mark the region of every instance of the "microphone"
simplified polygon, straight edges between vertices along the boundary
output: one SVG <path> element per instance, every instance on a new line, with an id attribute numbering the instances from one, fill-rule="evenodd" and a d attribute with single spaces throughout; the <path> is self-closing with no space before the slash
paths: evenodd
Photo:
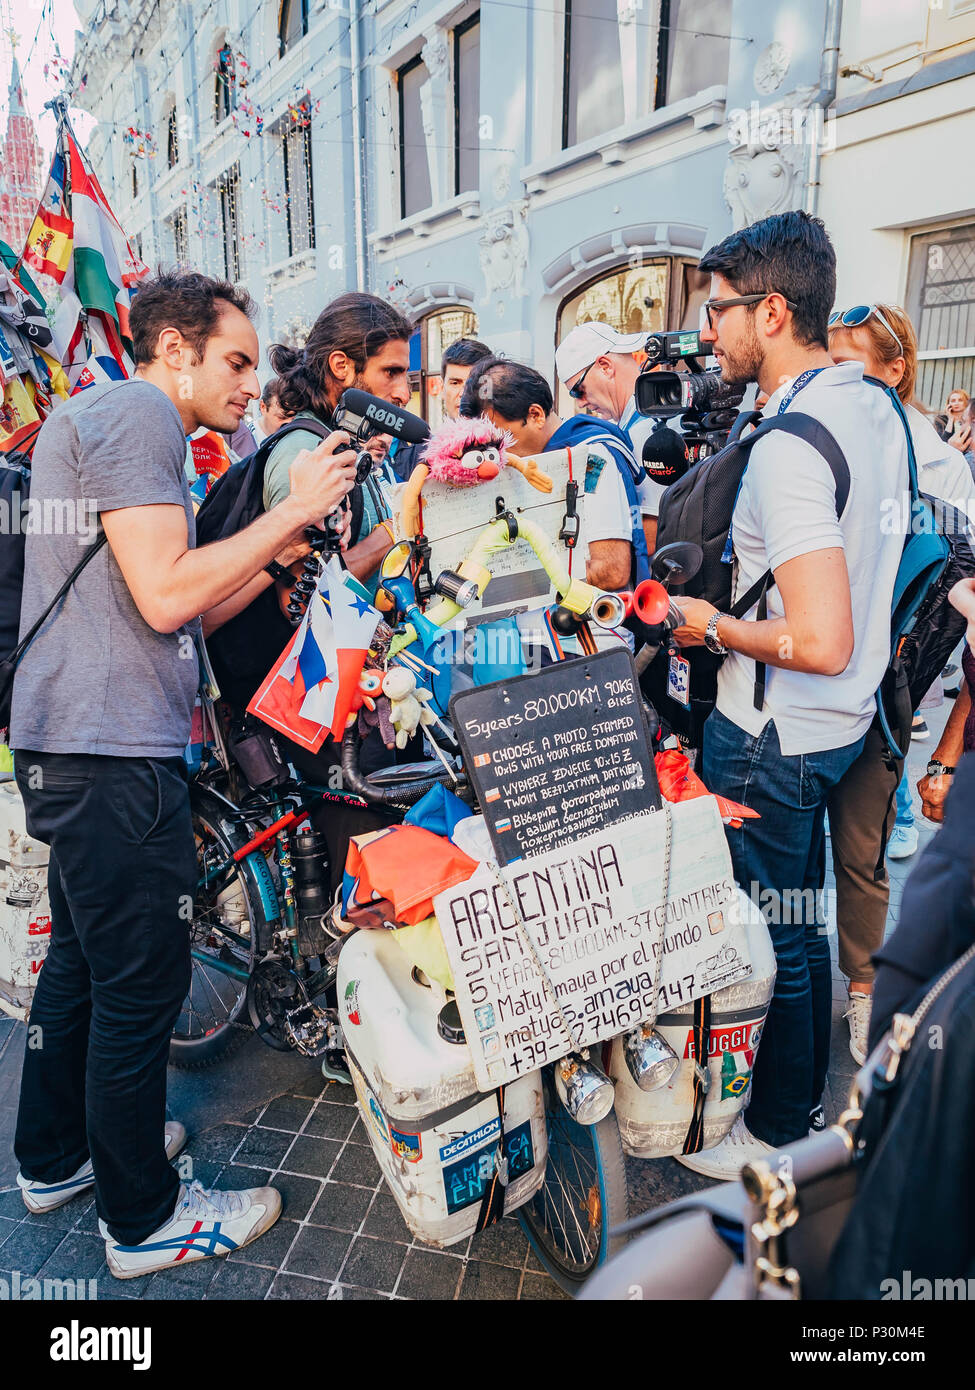
<path id="1" fill-rule="evenodd" d="M 690 465 L 687 447 L 682 437 L 675 431 L 665 425 L 659 425 L 646 439 L 643 446 L 642 460 L 648 477 L 653 481 L 665 487 L 670 485 L 686 474 Z"/>
<path id="2" fill-rule="evenodd" d="M 369 393 L 356 388 L 347 388 L 342 394 L 333 414 L 335 428 L 346 430 L 361 442 L 377 434 L 388 434 L 407 443 L 425 442 L 430 437 L 430 427 L 419 417 Z"/>

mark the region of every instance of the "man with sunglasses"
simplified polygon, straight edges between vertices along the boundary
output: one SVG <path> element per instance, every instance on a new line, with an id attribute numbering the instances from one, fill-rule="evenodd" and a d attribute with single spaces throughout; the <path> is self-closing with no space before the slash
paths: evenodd
<path id="1" fill-rule="evenodd" d="M 581 403 L 591 415 L 599 415 L 616 423 L 630 441 L 637 464 L 642 464 L 643 447 L 659 422 L 638 413 L 635 401 L 635 384 L 641 368 L 633 354 L 643 350 L 648 332 L 623 334 L 604 322 L 588 322 L 572 328 L 556 349 L 555 362 L 557 374 L 573 399 Z M 650 479 L 644 472 L 635 483 L 648 553 L 654 550 L 660 499 L 665 487 Z"/>
<path id="2" fill-rule="evenodd" d="M 850 470 L 849 498 L 838 517 L 835 479 L 823 456 L 803 439 L 776 432 L 754 444 L 734 508 L 731 531 L 736 598 L 771 572 L 766 600 L 739 620 L 720 613 L 704 600 L 681 598 L 686 624 L 674 634 L 679 644 L 728 654 L 719 671 L 716 707 L 704 728 L 702 776 L 711 791 L 742 801 L 761 815 L 728 835 L 736 881 L 763 905 L 778 963 L 775 990 L 754 1067 L 750 1105 L 721 1146 L 681 1161 L 710 1177 L 734 1179 L 743 1164 L 805 1135 L 824 1088 L 829 1053 L 832 992 L 830 953 L 820 899 L 825 877 L 825 804 L 829 792 L 859 755 L 874 714 L 874 697 L 888 660 L 891 597 L 904 538 L 881 527 L 884 499 L 901 496 L 907 482 L 907 446 L 901 421 L 885 394 L 864 382 L 862 362 L 833 363 L 828 350 L 827 322 L 835 294 L 835 254 L 821 220 L 795 210 L 765 219 L 728 237 L 704 256 L 699 267 L 713 274 L 705 332 L 728 383 L 756 382 L 767 395 L 766 418 L 791 409 L 819 420 L 839 444 Z"/>

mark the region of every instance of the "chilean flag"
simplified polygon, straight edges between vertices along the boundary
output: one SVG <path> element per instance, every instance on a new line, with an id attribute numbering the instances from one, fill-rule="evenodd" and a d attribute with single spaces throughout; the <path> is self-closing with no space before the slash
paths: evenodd
<path id="1" fill-rule="evenodd" d="M 317 752 L 329 735 L 341 740 L 370 643 L 381 617 L 362 589 L 333 556 L 327 563 L 302 623 L 248 706 L 249 711 L 309 751 Z"/>

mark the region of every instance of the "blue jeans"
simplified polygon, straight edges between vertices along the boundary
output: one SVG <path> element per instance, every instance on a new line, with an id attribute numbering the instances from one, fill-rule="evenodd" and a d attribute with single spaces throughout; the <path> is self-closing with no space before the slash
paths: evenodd
<path id="1" fill-rule="evenodd" d="M 745 1119 L 754 1136 L 776 1147 L 807 1136 L 810 1111 L 820 1103 L 827 1075 L 831 1025 L 831 965 L 822 895 L 825 878 L 825 804 L 827 795 L 860 754 L 864 739 L 839 749 L 803 755 L 783 756 L 774 722 L 770 720 L 760 734 L 753 738 L 715 709 L 704 727 L 702 775 L 709 790 L 740 801 L 761 816 L 727 832 L 735 880 L 763 912 L 769 927 L 777 965 L 775 988 L 753 1070 L 751 1096 Z"/>
<path id="2" fill-rule="evenodd" d="M 896 790 L 896 826 L 906 828 L 913 827 L 915 822 L 912 797 L 905 761 L 904 772 Z"/>

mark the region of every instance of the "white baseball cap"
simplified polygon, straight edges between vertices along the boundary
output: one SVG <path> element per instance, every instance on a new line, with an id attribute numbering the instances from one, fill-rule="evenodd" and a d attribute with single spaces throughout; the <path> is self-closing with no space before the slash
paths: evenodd
<path id="1" fill-rule="evenodd" d="M 643 348 L 650 331 L 626 334 L 619 332 L 604 322 L 587 322 L 571 329 L 556 349 L 555 364 L 560 381 L 565 382 L 590 366 L 598 357 L 609 354 L 630 354 Z"/>

